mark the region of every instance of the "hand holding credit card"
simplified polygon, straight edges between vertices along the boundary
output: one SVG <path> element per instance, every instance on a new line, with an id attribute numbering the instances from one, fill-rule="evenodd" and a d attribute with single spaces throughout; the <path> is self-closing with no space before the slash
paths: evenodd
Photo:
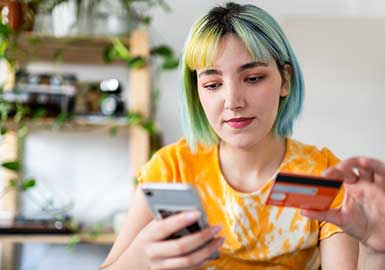
<path id="1" fill-rule="evenodd" d="M 327 210 L 330 206 L 340 189 L 343 182 L 341 179 L 332 179 L 319 176 L 313 176 L 300 174 L 286 173 L 280 172 L 277 176 L 267 200 L 266 204 L 278 206 L 292 207 L 304 209 L 319 210 Z"/>

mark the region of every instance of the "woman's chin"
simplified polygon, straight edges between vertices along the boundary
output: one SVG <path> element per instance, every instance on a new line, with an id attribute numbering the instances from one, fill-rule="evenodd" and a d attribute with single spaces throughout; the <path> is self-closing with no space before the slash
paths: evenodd
<path id="1" fill-rule="evenodd" d="M 222 142 L 227 145 L 233 147 L 246 150 L 251 150 L 251 148 L 253 148 L 257 145 L 262 143 L 263 141 L 264 145 L 268 140 L 273 139 L 273 137 L 272 133 L 263 134 L 254 132 L 254 133 L 232 134 L 226 134 L 222 137 L 220 137 Z"/>
<path id="2" fill-rule="evenodd" d="M 229 146 L 241 149 L 245 149 L 245 150 L 249 149 L 254 146 L 257 142 L 255 139 L 256 138 L 246 138 L 242 137 L 236 138 L 232 137 L 234 138 L 230 138 L 227 140 L 223 140 L 224 143 Z"/>

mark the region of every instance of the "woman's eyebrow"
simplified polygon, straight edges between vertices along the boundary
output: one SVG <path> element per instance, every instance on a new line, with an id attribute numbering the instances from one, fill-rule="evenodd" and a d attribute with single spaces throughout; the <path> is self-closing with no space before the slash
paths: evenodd
<path id="1" fill-rule="evenodd" d="M 268 64 L 264 62 L 252 61 L 254 62 L 250 62 L 240 66 L 237 70 L 239 72 L 241 72 L 247 69 L 250 69 L 256 67 L 262 66 L 267 67 L 268 65 Z"/>
<path id="2" fill-rule="evenodd" d="M 240 66 L 237 70 L 239 73 L 247 69 L 250 69 L 256 67 L 262 66 L 267 67 L 268 65 L 267 63 L 263 62 L 256 61 L 252 61 L 252 62 L 247 63 Z M 198 77 L 200 77 L 204 75 L 220 75 L 224 74 L 219 70 L 215 69 L 208 69 L 203 71 L 198 74 Z"/>
<path id="3" fill-rule="evenodd" d="M 205 70 L 199 73 L 198 76 L 199 77 L 203 76 L 204 75 L 222 75 L 222 72 L 218 70 L 214 69 L 208 69 L 206 70 Z"/>

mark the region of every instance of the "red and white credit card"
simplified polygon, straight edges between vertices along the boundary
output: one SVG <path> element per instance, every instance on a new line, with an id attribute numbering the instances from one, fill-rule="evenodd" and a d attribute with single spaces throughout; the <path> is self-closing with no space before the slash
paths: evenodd
<path id="1" fill-rule="evenodd" d="M 340 190 L 343 182 L 341 179 L 332 179 L 319 176 L 315 176 L 300 174 L 288 173 L 280 172 L 277 176 L 267 200 L 266 204 L 278 206 L 292 207 L 305 209 L 320 210 L 328 210 L 333 201 Z"/>

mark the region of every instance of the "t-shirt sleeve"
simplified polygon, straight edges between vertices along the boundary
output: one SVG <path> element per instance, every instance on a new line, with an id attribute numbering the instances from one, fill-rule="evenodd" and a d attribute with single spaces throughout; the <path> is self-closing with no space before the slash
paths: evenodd
<path id="1" fill-rule="evenodd" d="M 336 233 L 342 232 L 342 229 L 335 225 L 334 224 L 323 221 L 321 222 L 320 223 L 320 232 L 319 239 L 321 240 L 329 237 Z M 324 147 L 321 151 L 327 158 L 328 162 L 327 167 L 330 167 L 335 165 L 339 163 L 340 161 L 329 149 L 325 148 Z M 332 203 L 331 208 L 339 208 L 341 205 L 343 201 L 344 195 L 344 190 L 342 187 L 336 197 Z"/>
<path id="2" fill-rule="evenodd" d="M 142 184 L 146 182 L 170 182 L 172 178 L 173 179 L 172 175 L 172 171 L 167 164 L 166 160 L 165 159 L 162 154 L 158 151 L 152 157 L 138 172 L 136 177 L 139 184 Z"/>

